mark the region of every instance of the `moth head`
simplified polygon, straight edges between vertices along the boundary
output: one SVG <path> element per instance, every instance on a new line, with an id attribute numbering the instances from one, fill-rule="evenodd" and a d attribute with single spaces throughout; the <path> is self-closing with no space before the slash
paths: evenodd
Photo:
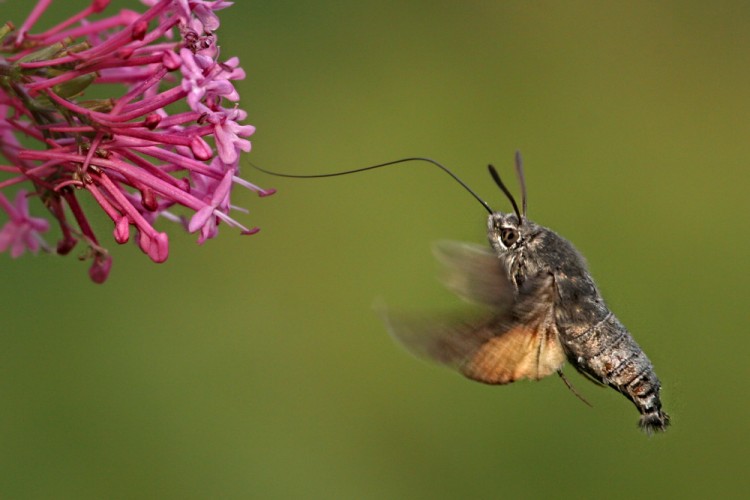
<path id="1" fill-rule="evenodd" d="M 524 219 L 519 220 L 518 216 L 513 213 L 507 213 L 495 212 L 488 216 L 487 226 L 488 238 L 491 245 L 494 250 L 499 253 L 517 250 L 521 248 L 525 243 L 525 238 L 529 225 Z"/>
<path id="2" fill-rule="evenodd" d="M 521 189 L 522 211 L 518 206 L 514 197 L 505 185 L 494 167 L 489 165 L 489 171 L 493 179 L 511 203 L 514 209 L 514 213 L 491 212 L 488 218 L 488 238 L 491 245 L 498 253 L 520 249 L 525 243 L 525 237 L 533 224 L 526 219 L 526 210 L 527 206 L 525 181 L 520 153 L 516 152 L 515 166 Z"/>

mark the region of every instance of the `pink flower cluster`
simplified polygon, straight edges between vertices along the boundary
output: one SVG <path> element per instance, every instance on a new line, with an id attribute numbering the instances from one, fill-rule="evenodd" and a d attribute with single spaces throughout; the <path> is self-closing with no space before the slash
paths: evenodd
<path id="1" fill-rule="evenodd" d="M 137 245 L 156 263 L 168 258 L 168 235 L 153 226 L 158 218 L 177 222 L 190 232 L 198 233 L 199 244 L 216 235 L 220 221 L 238 228 L 242 234 L 253 234 L 259 229 L 246 227 L 230 216 L 232 186 L 239 185 L 265 196 L 273 193 L 241 179 L 238 174 L 239 151 L 249 152 L 253 126 L 240 124 L 247 114 L 237 107 L 239 96 L 232 83 L 246 76 L 236 57 L 220 62 L 215 32 L 220 23 L 215 11 L 231 6 L 231 2 L 192 0 L 142 0 L 149 8 L 144 14 L 125 10 L 109 17 L 91 18 L 105 9 L 110 0 L 93 0 L 89 7 L 41 34 L 30 31 L 53 0 L 39 0 L 27 19 L 17 31 L 10 22 L 0 27 L 0 151 L 6 162 L 0 164 L 6 178 L 0 180 L 0 210 L 9 216 L 0 233 L 0 251 L 10 250 L 12 256 L 47 247 L 41 235 L 50 227 L 45 220 L 29 216 L 28 200 L 37 198 L 50 212 L 62 231 L 56 252 L 67 255 L 79 241 L 86 245 L 82 256 L 91 260 L 89 275 L 97 284 L 106 280 L 112 263 L 109 253 L 99 242 L 78 199 L 85 193 L 112 219 L 115 242 L 126 243 L 134 234 Z M 29 183 L 34 190 L 17 189 L 13 204 L 3 192 Z"/>

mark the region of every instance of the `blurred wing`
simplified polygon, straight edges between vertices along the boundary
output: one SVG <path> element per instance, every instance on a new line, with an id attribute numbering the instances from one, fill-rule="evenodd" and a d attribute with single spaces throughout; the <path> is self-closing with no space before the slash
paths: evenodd
<path id="1" fill-rule="evenodd" d="M 489 384 L 506 384 L 521 379 L 537 380 L 556 372 L 563 364 L 565 355 L 556 330 L 551 302 L 532 300 L 533 297 L 545 297 L 552 285 L 551 278 L 528 281 L 515 303 L 507 312 L 473 321 L 462 321 L 454 319 L 410 318 L 386 313 L 386 321 L 393 336 L 415 355 L 432 360 L 456 369 L 469 378 Z"/>
<path id="2" fill-rule="evenodd" d="M 565 360 L 565 354 L 554 329 L 537 329 L 519 325 L 488 341 L 463 364 L 461 371 L 466 377 L 482 382 L 492 384 L 506 384 L 521 379 L 538 380 L 558 371 Z"/>
<path id="3" fill-rule="evenodd" d="M 450 241 L 440 241 L 433 246 L 433 252 L 438 261 L 444 266 L 442 280 L 446 287 L 458 295 L 464 300 L 490 306 L 497 309 L 507 309 L 512 303 L 514 299 L 514 289 L 508 277 L 503 263 L 493 251 L 481 246 L 467 243 Z"/>
<path id="4" fill-rule="evenodd" d="M 452 367 L 471 379 L 490 384 L 506 384 L 521 379 L 538 380 L 558 371 L 566 358 L 555 329 L 538 325 L 530 326 L 518 325 L 509 328 L 495 318 L 474 323 L 396 318 L 391 314 L 387 319 L 392 335 L 413 354 Z"/>

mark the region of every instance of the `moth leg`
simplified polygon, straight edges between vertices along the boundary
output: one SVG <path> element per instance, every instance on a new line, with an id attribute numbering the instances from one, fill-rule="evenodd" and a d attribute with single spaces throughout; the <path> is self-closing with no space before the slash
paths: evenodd
<path id="1" fill-rule="evenodd" d="M 560 377 L 570 391 L 584 403 L 590 407 L 594 407 L 580 394 L 579 394 L 572 384 L 565 376 L 561 369 L 557 371 L 557 372 Z"/>

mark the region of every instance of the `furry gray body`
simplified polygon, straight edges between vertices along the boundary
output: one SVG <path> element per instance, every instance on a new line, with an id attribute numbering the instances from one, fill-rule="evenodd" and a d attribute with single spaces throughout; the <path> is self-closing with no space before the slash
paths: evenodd
<path id="1" fill-rule="evenodd" d="M 607 307 L 587 268 L 586 262 L 572 244 L 551 230 L 525 219 L 520 225 L 516 214 L 493 213 L 488 218 L 488 239 L 503 264 L 517 297 L 535 293 L 531 288 L 545 276 L 551 277 L 553 289 L 549 295 L 553 302 L 552 311 L 556 332 L 568 360 L 575 368 L 595 381 L 614 388 L 632 401 L 641 413 L 640 426 L 646 430 L 665 430 L 670 418 L 661 410 L 660 383 L 648 358 L 623 325 Z M 508 248 L 501 239 L 501 230 L 512 228 L 520 232 L 519 240 Z"/>

